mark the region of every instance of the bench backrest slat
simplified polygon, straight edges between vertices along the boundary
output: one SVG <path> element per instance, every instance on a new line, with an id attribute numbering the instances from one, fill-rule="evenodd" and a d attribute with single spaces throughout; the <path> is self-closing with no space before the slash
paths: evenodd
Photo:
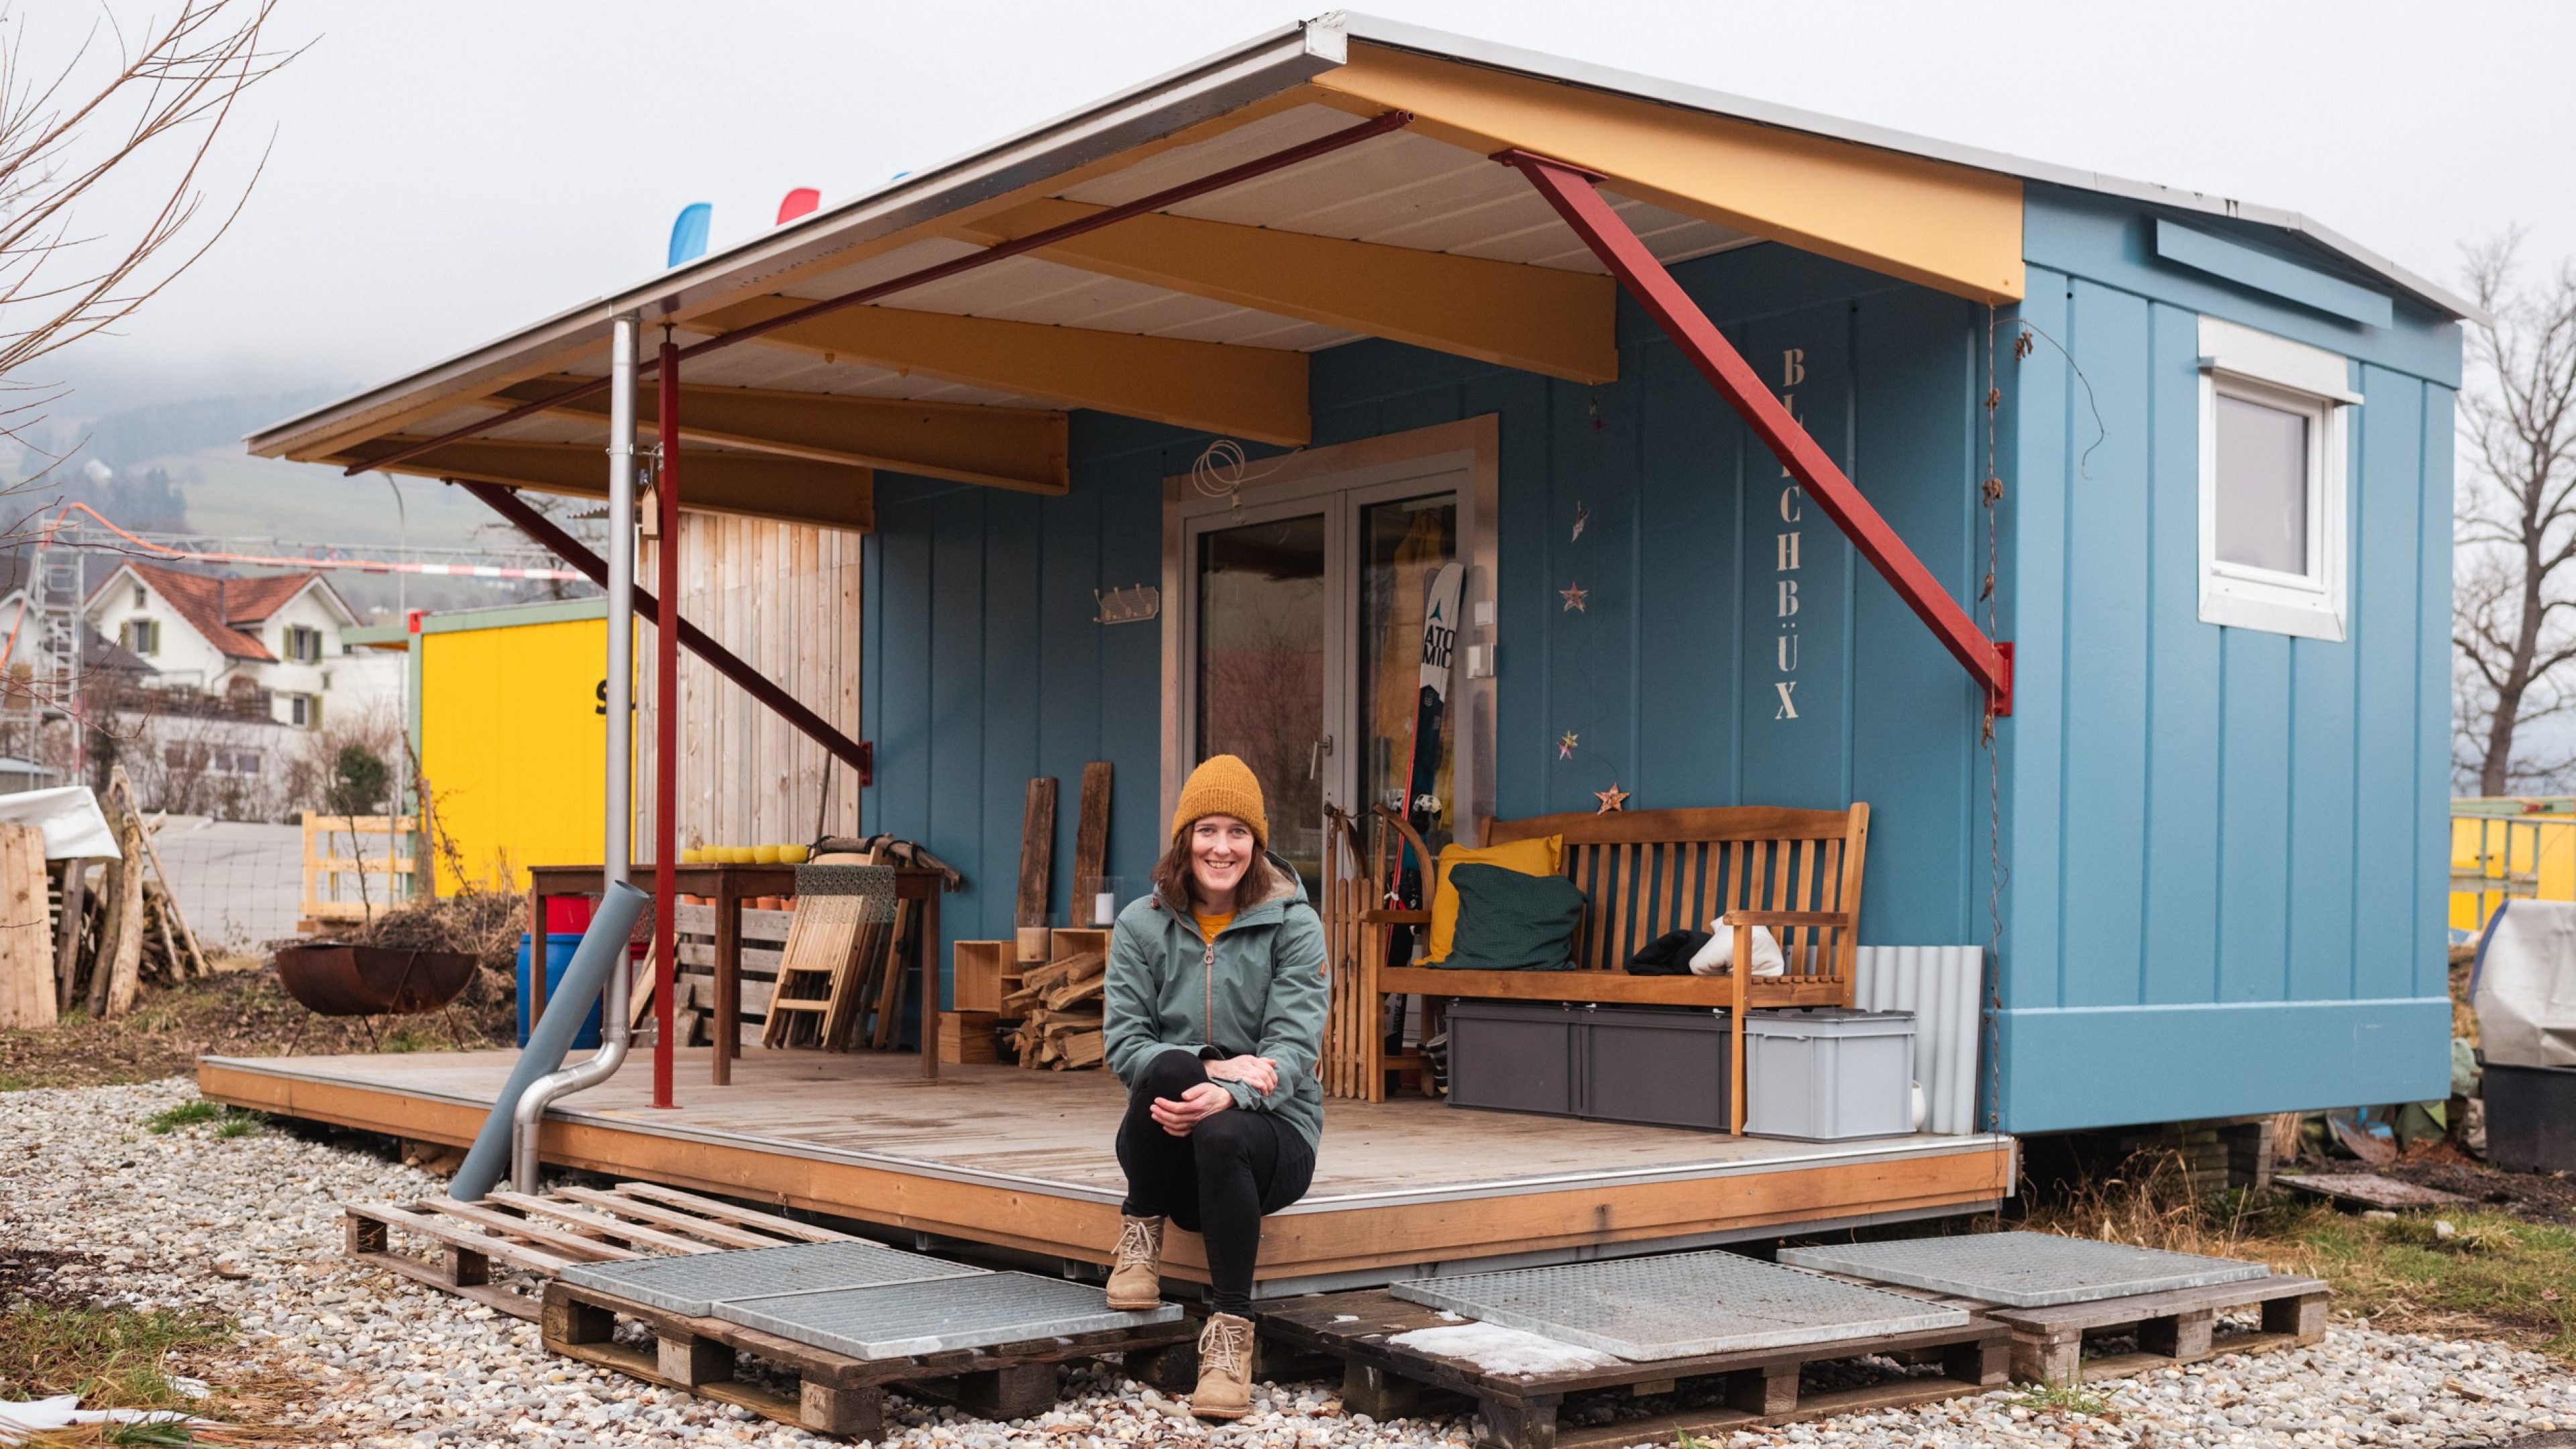
<path id="1" fill-rule="evenodd" d="M 1865 857 L 1868 805 L 1856 804 L 1846 810 L 1796 810 L 1770 807 L 1710 808 L 1557 815 L 1488 822 L 1483 838 L 1487 846 L 1558 834 L 1564 838 L 1564 874 L 1585 892 L 1589 907 L 1576 939 L 1578 967 L 1620 971 L 1637 948 L 1676 929 L 1707 930 L 1710 922 L 1730 909 L 1856 913 Z M 1803 926 L 1778 933 L 1792 975 L 1849 979 L 1857 940 L 1852 930 Z"/>

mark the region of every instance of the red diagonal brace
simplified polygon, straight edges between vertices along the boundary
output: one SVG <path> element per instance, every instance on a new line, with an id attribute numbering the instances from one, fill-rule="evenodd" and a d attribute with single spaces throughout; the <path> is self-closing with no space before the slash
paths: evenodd
<path id="1" fill-rule="evenodd" d="M 2012 702 L 2012 646 L 1990 641 L 1731 345 L 1594 187 L 1598 174 L 1533 153 L 1512 149 L 1493 158 L 1522 172 L 1794 476 L 1807 493 L 1985 691 L 1991 714 L 2010 715 Z"/>

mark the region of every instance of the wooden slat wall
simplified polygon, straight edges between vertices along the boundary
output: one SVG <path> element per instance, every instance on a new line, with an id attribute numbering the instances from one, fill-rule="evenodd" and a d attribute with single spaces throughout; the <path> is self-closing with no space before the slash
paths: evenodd
<path id="1" fill-rule="evenodd" d="M 861 715 L 861 534 L 833 529 L 713 515 L 682 515 L 680 608 L 684 616 L 853 738 L 864 738 Z M 805 842 L 815 836 L 818 819 L 826 831 L 852 833 L 859 827 L 859 788 L 854 773 L 692 654 L 682 652 L 680 669 L 679 838 L 682 846 Z M 653 632 L 646 626 L 638 637 L 638 858 L 650 853 L 654 774 L 651 765 L 654 709 Z M 647 539 L 638 575 L 649 585 L 657 567 L 656 540 Z"/>

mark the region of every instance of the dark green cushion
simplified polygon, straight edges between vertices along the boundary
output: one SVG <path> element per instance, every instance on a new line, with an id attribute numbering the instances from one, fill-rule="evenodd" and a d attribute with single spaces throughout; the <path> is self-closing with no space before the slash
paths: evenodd
<path id="1" fill-rule="evenodd" d="M 1452 953 L 1436 965 L 1456 970 L 1567 969 L 1571 945 L 1585 906 L 1586 896 L 1571 880 L 1559 875 L 1535 876 L 1488 864 L 1459 864 L 1449 876 L 1461 899 Z"/>

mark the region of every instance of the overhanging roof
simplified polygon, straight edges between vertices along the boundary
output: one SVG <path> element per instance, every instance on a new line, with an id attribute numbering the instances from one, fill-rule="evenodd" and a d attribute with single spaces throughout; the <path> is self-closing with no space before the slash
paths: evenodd
<path id="1" fill-rule="evenodd" d="M 1523 147 L 1592 169 L 1625 220 L 1666 263 L 1768 238 L 1978 300 L 2007 302 L 2021 295 L 2022 182 L 2036 179 L 2289 230 L 2456 317 L 2467 304 L 2293 215 L 2076 172 L 1356 15 L 1336 14 L 1284 28 L 928 171 L 904 178 L 250 437 L 254 453 L 507 483 L 590 496 L 604 492 L 605 402 L 595 396 L 486 428 L 483 421 L 606 373 L 610 322 L 631 313 L 697 342 L 1077 219 L 1397 111 L 1406 127 L 1068 240 L 691 359 L 684 371 L 682 495 L 688 506 L 866 528 L 876 467 L 1043 493 L 1066 487 L 1065 410 L 1083 406 L 1282 445 L 1306 440 L 1306 354 L 1373 335 L 1583 382 L 1615 378 L 1614 287 L 1601 265 L 1494 152 Z M 420 441 L 470 430 L 474 436 L 406 459 Z"/>

